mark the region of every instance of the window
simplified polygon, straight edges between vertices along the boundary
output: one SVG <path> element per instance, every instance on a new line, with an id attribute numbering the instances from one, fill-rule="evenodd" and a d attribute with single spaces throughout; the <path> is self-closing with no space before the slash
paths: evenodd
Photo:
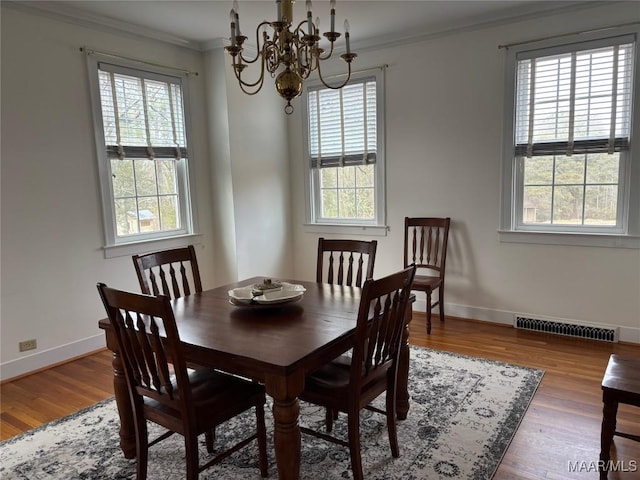
<path id="1" fill-rule="evenodd" d="M 384 213 L 384 175 L 382 70 L 367 75 L 353 76 L 349 84 L 338 90 L 327 88 L 323 84 L 308 86 L 304 98 L 305 144 L 309 171 L 308 192 L 308 221 L 313 224 L 336 225 L 383 226 L 385 222 Z"/>
<path id="2" fill-rule="evenodd" d="M 629 216 L 638 214 L 629 208 L 629 197 L 636 187 L 631 170 L 631 126 L 635 55 L 635 35 L 621 35 L 551 47 L 510 49 L 508 53 L 508 86 L 507 113 L 511 118 L 505 142 L 502 229 L 525 232 L 600 234 L 624 235 L 629 232 Z"/>
<path id="3" fill-rule="evenodd" d="M 189 158 L 184 103 L 185 78 L 126 67 L 97 60 L 91 54 L 89 65 L 92 83 L 99 167 L 102 191 L 106 242 L 106 247 L 141 241 L 174 237 L 192 233 L 192 227 L 187 163 Z"/>

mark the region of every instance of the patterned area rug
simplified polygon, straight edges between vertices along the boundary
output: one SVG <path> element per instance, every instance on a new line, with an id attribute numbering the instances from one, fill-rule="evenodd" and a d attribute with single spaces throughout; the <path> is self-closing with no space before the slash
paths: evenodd
<path id="1" fill-rule="evenodd" d="M 365 477 L 371 480 L 394 479 L 491 479 L 519 425 L 542 378 L 543 371 L 411 346 L 410 383 L 411 406 L 407 420 L 397 423 L 401 457 L 394 459 L 391 455 L 383 416 L 367 410 L 362 413 L 361 422 L 362 461 Z M 104 479 L 135 479 L 135 460 L 125 460 L 118 446 L 119 422 L 114 401 L 110 399 L 79 412 L 0 443 L 0 478 L 37 480 Z M 316 438 L 302 435 L 301 479 L 352 479 L 348 449 Z M 148 479 L 178 480 L 185 478 L 184 448 L 181 436 L 175 435 L 150 449 Z M 255 442 L 199 476 L 202 479 L 258 479 L 257 447 Z M 216 448 L 254 427 L 254 416 L 252 412 L 230 422 L 216 432 Z M 300 423 L 320 430 L 324 424 L 324 411 L 308 404 L 301 404 Z M 334 433 L 346 439 L 346 415 L 341 414 L 334 427 Z M 277 478 L 271 437 L 269 443 L 270 478 Z M 269 437 L 272 431 L 272 417 L 268 404 L 266 417 Z M 201 460 L 207 457 L 206 449 L 201 445 Z M 155 435 L 161 430 L 150 428 L 150 435 Z"/>

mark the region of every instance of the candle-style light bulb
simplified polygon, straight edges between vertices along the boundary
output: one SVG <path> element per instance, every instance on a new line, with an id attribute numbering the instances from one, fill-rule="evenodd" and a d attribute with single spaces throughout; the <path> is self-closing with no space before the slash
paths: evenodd
<path id="1" fill-rule="evenodd" d="M 330 3 L 330 17 L 331 21 L 330 26 L 330 32 L 335 32 L 335 5 L 336 1 L 335 0 L 331 0 Z"/>
<path id="2" fill-rule="evenodd" d="M 311 0 L 307 0 L 306 3 L 307 15 L 307 19 L 308 35 L 311 36 L 314 34 L 312 16 L 312 4 Z"/>
<path id="3" fill-rule="evenodd" d="M 344 24 L 345 35 L 346 45 L 346 53 L 348 54 L 352 53 L 350 51 L 350 37 L 349 30 L 350 26 L 348 21 L 349 20 L 345 19 Z"/>
<path id="4" fill-rule="evenodd" d="M 233 5 L 233 10 L 235 13 L 236 35 L 239 36 L 241 35 L 241 32 L 239 20 L 239 8 L 238 1 L 234 0 Z"/>
<path id="5" fill-rule="evenodd" d="M 315 21 L 315 25 L 316 35 L 318 35 L 320 31 L 320 18 L 318 17 L 316 17 Z"/>
<path id="6" fill-rule="evenodd" d="M 236 44 L 235 20 L 235 11 L 231 8 L 230 15 L 230 40 L 232 45 L 235 46 Z"/>
<path id="7" fill-rule="evenodd" d="M 277 20 L 278 22 L 282 22 L 282 0 L 276 0 L 277 10 Z"/>

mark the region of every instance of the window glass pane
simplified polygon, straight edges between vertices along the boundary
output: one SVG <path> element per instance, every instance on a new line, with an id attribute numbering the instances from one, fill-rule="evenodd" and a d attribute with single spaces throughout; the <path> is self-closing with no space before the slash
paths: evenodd
<path id="1" fill-rule="evenodd" d="M 155 166 L 155 161 L 146 159 L 138 159 L 134 161 L 135 169 L 136 190 L 138 195 L 156 195 L 157 193 L 156 175 Z"/>
<path id="2" fill-rule="evenodd" d="M 351 188 L 355 187 L 355 167 L 342 167 L 338 169 L 338 186 L 341 188 Z"/>
<path id="3" fill-rule="evenodd" d="M 322 188 L 337 187 L 338 168 L 324 168 L 320 170 L 320 182 Z"/>
<path id="4" fill-rule="evenodd" d="M 582 224 L 583 190 L 583 186 L 559 186 L 554 189 L 553 220 L 553 224 L 577 225 Z"/>
<path id="5" fill-rule="evenodd" d="M 158 194 L 168 194 L 177 193 L 176 164 L 176 160 L 166 159 L 155 159 L 158 177 Z"/>
<path id="6" fill-rule="evenodd" d="M 373 219 L 375 215 L 374 196 L 374 192 L 373 188 L 361 188 L 356 190 L 357 214 L 358 219 Z"/>
<path id="7" fill-rule="evenodd" d="M 364 165 L 355 167 L 356 171 L 356 179 L 358 187 L 374 187 L 375 172 L 374 165 Z"/>
<path id="8" fill-rule="evenodd" d="M 133 161 L 126 159 L 122 160 L 116 159 L 111 159 L 111 170 L 113 190 L 114 198 L 135 196 L 135 192 L 133 168 Z"/>
<path id="9" fill-rule="evenodd" d="M 178 228 L 179 224 L 179 212 L 178 195 L 171 195 L 169 196 L 161 196 L 159 199 L 160 216 L 161 230 L 169 230 Z"/>
<path id="10" fill-rule="evenodd" d="M 139 233 L 136 210 L 136 202 L 135 198 L 125 198 L 123 199 L 116 199 L 114 203 L 115 209 L 116 231 L 118 236 L 124 236 Z"/>
<path id="11" fill-rule="evenodd" d="M 320 191 L 322 196 L 321 201 L 321 217 L 326 218 L 338 218 L 338 191 L 334 189 L 324 189 Z"/>
<path id="12" fill-rule="evenodd" d="M 138 198 L 138 222 L 140 226 L 140 232 L 154 232 L 160 230 L 160 219 L 158 203 L 158 198 L 154 196 L 150 198 L 148 197 Z"/>
<path id="13" fill-rule="evenodd" d="M 617 185 L 597 185 L 595 186 L 587 186 L 585 190 L 585 224 L 592 225 L 616 225 L 616 220 L 618 189 Z"/>
<path id="14" fill-rule="evenodd" d="M 610 155 L 605 153 L 600 154 L 593 154 L 588 156 L 587 165 L 587 171 L 586 180 L 588 184 L 599 183 L 610 183 L 617 184 L 619 177 L 620 157 L 619 153 Z"/>
<path id="15" fill-rule="evenodd" d="M 340 218 L 356 218 L 356 199 L 355 190 L 351 189 L 339 189 L 339 214 Z"/>
<path id="16" fill-rule="evenodd" d="M 584 184 L 584 163 L 585 155 L 574 155 L 570 157 L 564 156 L 558 156 L 555 160 L 555 183 L 558 184 L 577 184 L 575 183 Z"/>
<path id="17" fill-rule="evenodd" d="M 524 169 L 524 185 L 547 184 L 552 184 L 553 180 L 553 156 L 541 156 L 539 157 L 525 158 L 524 161 L 525 168 Z"/>
<path id="18" fill-rule="evenodd" d="M 547 224 L 551 223 L 551 214 L 552 196 L 553 192 L 552 187 L 532 186 L 528 186 L 524 188 L 523 211 L 523 223 L 528 224 Z"/>

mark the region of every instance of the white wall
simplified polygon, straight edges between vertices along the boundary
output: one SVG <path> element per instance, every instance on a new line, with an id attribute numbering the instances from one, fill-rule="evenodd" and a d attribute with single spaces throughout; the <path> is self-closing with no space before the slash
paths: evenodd
<path id="1" fill-rule="evenodd" d="M 498 236 L 504 64 L 505 51 L 497 45 L 640 20 L 639 4 L 633 3 L 615 4 L 455 34 L 403 46 L 361 52 L 354 66 L 356 70 L 384 64 L 389 64 L 386 74 L 387 206 L 389 231 L 387 237 L 374 237 L 379 241 L 376 264 L 376 277 L 402 268 L 404 216 L 450 216 L 452 220 L 447 266 L 446 310 L 448 314 L 511 324 L 514 312 L 590 323 L 620 326 L 622 340 L 640 342 L 640 250 L 613 248 L 576 247 L 501 243 Z M 309 233 L 304 227 L 304 163 L 302 159 L 302 120 L 298 113 L 290 122 L 294 241 L 294 277 L 312 279 L 315 271 L 315 251 L 318 234 Z M 423 298 L 417 308 L 425 308 Z"/>
<path id="2" fill-rule="evenodd" d="M 260 93 L 250 96 L 242 92 L 235 77 L 228 54 L 224 51 L 226 69 L 227 97 L 229 104 L 230 143 L 231 147 L 233 193 L 236 223 L 238 278 L 246 278 L 256 276 L 270 276 L 278 278 L 289 278 L 291 274 L 290 252 L 292 247 L 291 242 L 290 185 L 286 116 L 283 110 L 285 103 L 276 93 L 273 81 L 268 75 Z M 255 81 L 258 75 L 257 70 L 248 67 L 245 71 L 249 81 Z"/>
<path id="3" fill-rule="evenodd" d="M 240 114 L 253 106 L 248 101 L 237 98 L 237 85 L 229 85 L 229 99 L 216 102 L 216 95 L 227 95 L 225 67 L 208 58 L 215 56 L 118 32 L 111 33 L 64 22 L 2 4 L 1 201 L 1 330 L 0 375 L 3 380 L 104 346 L 104 338 L 96 323 L 105 316 L 95 285 L 100 281 L 119 288 L 139 290 L 130 255 L 105 259 L 98 177 L 86 64 L 80 46 L 200 72 L 190 78 L 192 139 L 191 147 L 200 238 L 196 249 L 204 288 L 208 288 L 251 275 L 288 275 L 290 263 L 286 255 L 289 229 L 288 158 L 284 124 L 264 122 L 265 118 L 282 117 L 280 107 L 266 97 L 259 100 L 264 117 L 247 122 Z M 18 341 L 37 338 L 38 350 L 18 353 Z M 259 221 L 254 223 L 249 211 L 257 200 L 274 199 L 258 206 Z M 265 255 L 263 236 L 276 242 L 274 253 Z M 236 238 L 244 238 L 255 229 L 252 239 L 236 245 Z M 229 145 L 239 142 L 247 143 L 231 150 Z M 249 191 L 253 197 L 237 198 Z M 264 139 L 269 137 L 269 146 L 263 147 Z"/>
<path id="4" fill-rule="evenodd" d="M 120 288 L 139 289 L 129 255 L 105 260 L 98 179 L 85 60 L 78 47 L 83 46 L 202 72 L 191 80 L 192 145 L 200 238 L 197 251 L 205 289 L 254 274 L 314 279 L 317 234 L 307 234 L 304 225 L 304 162 L 302 158 L 300 104 L 289 120 L 282 114 L 282 103 L 268 83 L 258 98 L 241 95 L 222 51 L 202 53 L 124 34 L 86 28 L 7 7 L 2 3 L 1 196 L 0 377 L 4 379 L 104 346 L 96 320 L 105 316 L 94 286 L 99 280 Z M 637 4 L 617 4 L 452 35 L 405 46 L 358 52 L 357 69 L 387 64 L 387 181 L 389 234 L 379 239 L 377 276 L 401 268 L 403 216 L 451 215 L 453 221 L 447 275 L 447 313 L 501 322 L 510 321 L 513 312 L 622 326 L 622 339 L 640 342 L 640 251 L 628 249 L 548 246 L 500 243 L 497 232 L 498 220 L 504 53 L 496 45 L 640 19 Z M 38 351 L 18 353 L 17 342 L 33 338 L 38 339 Z"/>

